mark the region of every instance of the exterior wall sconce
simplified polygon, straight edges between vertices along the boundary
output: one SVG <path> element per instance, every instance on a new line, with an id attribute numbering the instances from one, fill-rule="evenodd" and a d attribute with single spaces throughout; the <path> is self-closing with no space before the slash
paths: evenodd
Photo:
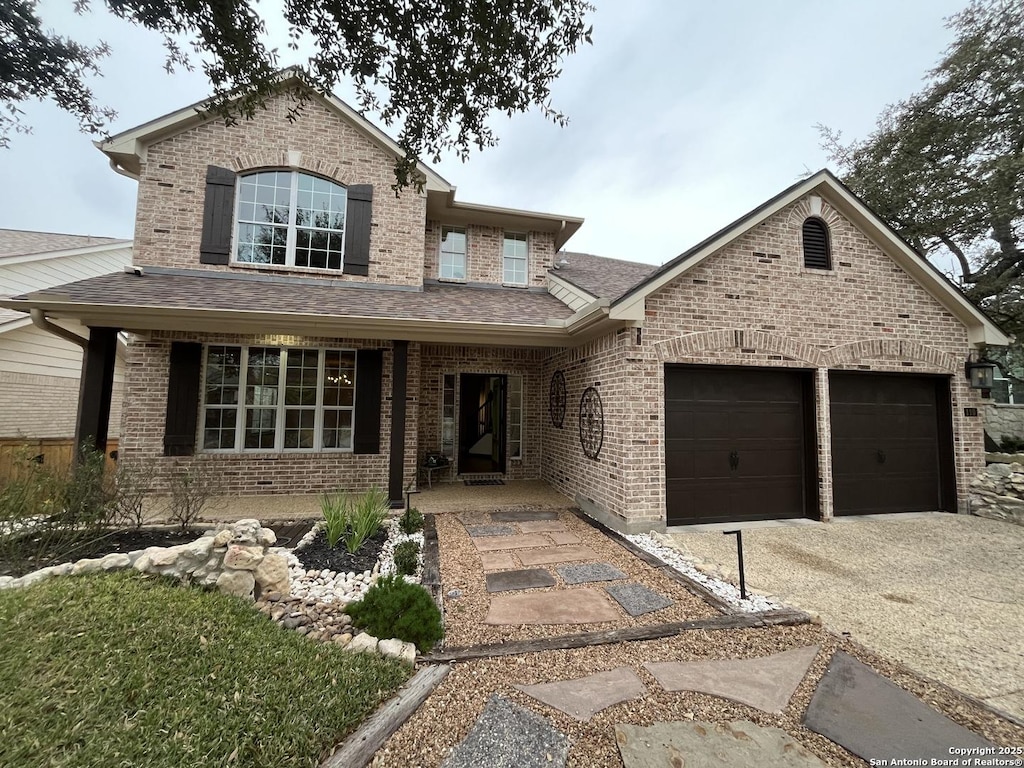
<path id="1" fill-rule="evenodd" d="M 994 377 L 996 366 L 994 363 L 979 357 L 977 353 L 972 352 L 965 364 L 965 373 L 966 377 L 970 383 L 971 388 L 988 391 L 992 389 L 994 385 Z"/>

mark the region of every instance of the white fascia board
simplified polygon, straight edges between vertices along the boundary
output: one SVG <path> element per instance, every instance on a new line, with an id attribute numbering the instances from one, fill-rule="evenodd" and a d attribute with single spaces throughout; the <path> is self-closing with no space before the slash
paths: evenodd
<path id="1" fill-rule="evenodd" d="M 588 305 L 593 302 L 597 301 L 598 297 L 593 295 L 586 291 L 558 276 L 557 273 L 549 271 L 547 276 L 548 290 L 550 294 L 555 295 L 552 286 L 557 287 L 562 289 L 570 296 L 575 299 L 586 301 Z M 561 301 L 569 306 L 569 303 L 563 298 L 558 297 Z"/>

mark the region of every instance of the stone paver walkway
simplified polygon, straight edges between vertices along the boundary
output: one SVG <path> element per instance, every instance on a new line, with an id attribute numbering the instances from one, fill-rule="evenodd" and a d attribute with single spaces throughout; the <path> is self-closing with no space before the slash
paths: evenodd
<path id="1" fill-rule="evenodd" d="M 546 768 L 559 768 L 565 766 L 569 745 L 567 737 L 555 729 L 547 719 L 499 696 L 493 695 L 468 735 L 442 764 L 441 768 Z"/>
<path id="2" fill-rule="evenodd" d="M 624 724 L 615 726 L 616 738 L 625 768 L 749 768 L 753 766 L 769 766 L 781 768 L 824 768 L 825 763 L 800 745 L 782 729 L 760 726 L 748 721 L 735 721 L 727 723 L 685 722 L 657 723 L 647 727 Z"/>
<path id="3" fill-rule="evenodd" d="M 510 625 L 533 624 L 545 625 L 550 624 L 581 624 L 613 622 L 620 618 L 620 614 L 614 605 L 603 592 L 590 589 L 576 589 L 571 592 L 571 599 L 563 599 L 564 593 L 547 592 L 512 595 L 497 595 L 492 599 L 485 623 Z"/>
<path id="4" fill-rule="evenodd" d="M 519 569 L 486 574 L 486 581 L 487 591 L 490 593 L 550 587 L 555 585 L 555 578 L 545 569 Z"/>
<path id="5" fill-rule="evenodd" d="M 991 743 L 942 715 L 846 653 L 836 652 L 811 701 L 805 717 L 806 726 L 832 740 L 866 760 L 889 760 L 893 758 L 924 759 L 928 765 L 933 760 L 950 760 L 952 748 L 992 748 Z"/>
<path id="6" fill-rule="evenodd" d="M 630 667 L 620 667 L 609 671 L 571 680 L 532 685 L 515 685 L 517 689 L 544 703 L 581 721 L 588 721 L 598 712 L 620 703 L 647 695 L 647 688 Z"/>
<path id="7" fill-rule="evenodd" d="M 644 665 L 666 691 L 697 691 L 737 701 L 767 712 L 780 712 L 785 708 L 818 652 L 818 646 L 809 646 L 755 659 L 708 661 L 648 663 Z"/>
<path id="8" fill-rule="evenodd" d="M 673 600 L 665 597 L 642 585 L 633 583 L 628 583 L 605 587 L 606 591 L 618 602 L 623 609 L 632 616 L 638 616 L 669 607 L 674 604 Z"/>

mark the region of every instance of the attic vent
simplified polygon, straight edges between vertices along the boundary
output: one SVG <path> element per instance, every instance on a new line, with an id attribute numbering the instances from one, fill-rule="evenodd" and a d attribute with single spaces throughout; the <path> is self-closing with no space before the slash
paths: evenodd
<path id="1" fill-rule="evenodd" d="M 812 216 L 804 221 L 802 231 L 803 238 L 804 266 L 813 269 L 831 269 L 831 257 L 829 243 L 829 232 L 827 226 L 822 220 Z"/>

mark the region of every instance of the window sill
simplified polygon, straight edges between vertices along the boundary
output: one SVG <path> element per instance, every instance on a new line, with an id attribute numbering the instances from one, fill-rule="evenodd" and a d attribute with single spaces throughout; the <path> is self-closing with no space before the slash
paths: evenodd
<path id="1" fill-rule="evenodd" d="M 822 277 L 830 277 L 835 278 L 838 274 L 837 268 L 824 269 L 812 268 L 800 265 L 800 272 L 803 274 L 814 275 Z"/>
<path id="2" fill-rule="evenodd" d="M 197 449 L 197 455 L 204 455 L 250 457 L 257 456 L 263 458 L 271 458 L 275 460 L 279 458 L 286 458 L 293 455 L 352 454 L 354 449 L 348 448 L 335 449 L 331 448 L 317 449 L 286 449 L 282 450 L 272 449 Z"/>
<path id="3" fill-rule="evenodd" d="M 506 283 L 504 282 L 500 284 L 504 288 L 512 288 L 523 289 L 531 287 L 528 283 Z"/>
<path id="4" fill-rule="evenodd" d="M 439 283 L 454 284 L 466 284 L 467 280 L 465 279 L 458 279 L 452 278 L 438 277 L 437 279 Z"/>

